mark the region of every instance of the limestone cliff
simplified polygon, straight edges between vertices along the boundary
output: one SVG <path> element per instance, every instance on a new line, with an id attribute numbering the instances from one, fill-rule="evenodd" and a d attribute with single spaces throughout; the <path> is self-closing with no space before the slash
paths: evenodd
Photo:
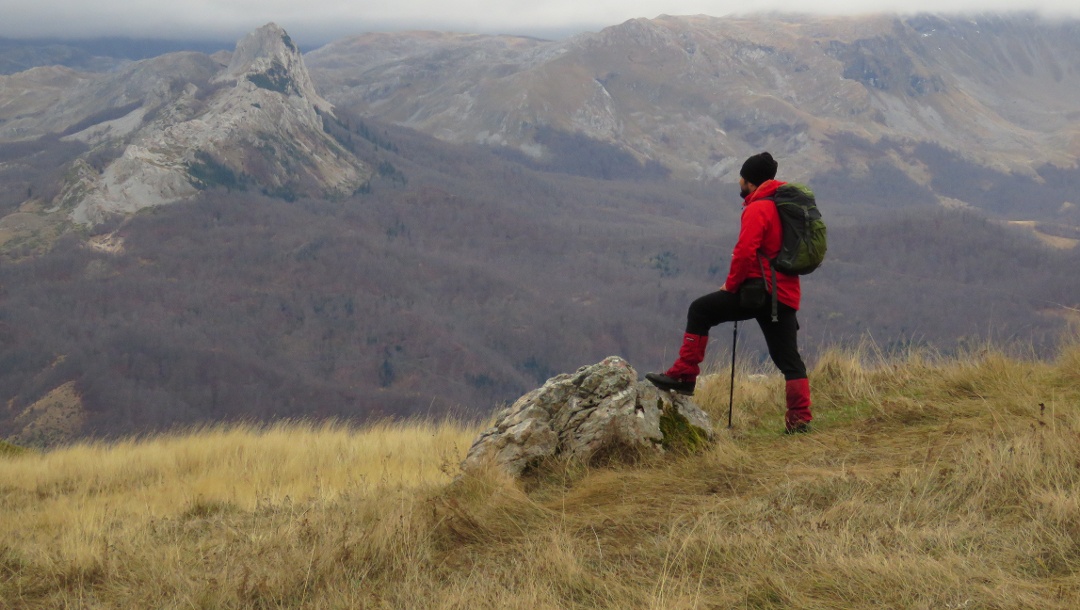
<path id="1" fill-rule="evenodd" d="M 61 195 L 54 203 L 55 211 L 70 211 L 70 218 L 80 224 L 94 224 L 113 214 L 129 214 L 144 208 L 180 201 L 210 187 L 250 189 L 288 198 L 299 196 L 330 197 L 349 194 L 368 180 L 369 170 L 323 130 L 323 117 L 334 110 L 315 90 L 298 48 L 283 29 L 270 23 L 241 40 L 227 63 L 204 55 L 189 53 L 174 54 L 137 63 L 119 75 L 94 80 L 65 92 L 46 122 L 24 124 L 26 132 L 60 130 L 62 123 L 85 117 L 62 130 L 65 138 L 87 143 L 96 154 L 76 161 Z M 107 109 L 85 116 L 94 101 Z"/>

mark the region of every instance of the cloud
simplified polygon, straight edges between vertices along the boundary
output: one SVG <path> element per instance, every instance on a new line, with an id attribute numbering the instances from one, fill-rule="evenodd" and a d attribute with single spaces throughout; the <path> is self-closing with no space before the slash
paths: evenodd
<path id="1" fill-rule="evenodd" d="M 481 32 L 528 33 L 544 30 L 595 28 L 620 23 L 630 18 L 696 14 L 719 16 L 744 13 L 748 10 L 838 14 L 853 14 L 873 12 L 930 12 L 945 13 L 968 12 L 1038 11 L 1046 15 L 1080 17 L 1080 5 L 1073 0 L 1037 0 L 1033 3 L 1010 0 L 886 0 L 871 5 L 859 0 L 759 0 L 751 5 L 737 0 L 532 0 L 395 0 L 390 2 L 331 0 L 199 0 L 153 3 L 142 0 L 101 0 L 91 3 L 80 0 L 0 0 L 0 36 L 21 38 L 53 36 L 86 38 L 113 35 L 153 38 L 233 39 L 267 22 L 274 21 L 301 39 L 305 36 L 339 36 L 367 31 L 406 29 L 443 29 Z"/>

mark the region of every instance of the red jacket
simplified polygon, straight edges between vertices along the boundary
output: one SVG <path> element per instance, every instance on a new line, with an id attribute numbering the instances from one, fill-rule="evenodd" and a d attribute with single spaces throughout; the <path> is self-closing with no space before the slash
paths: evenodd
<path id="1" fill-rule="evenodd" d="M 746 279 L 762 277 L 762 263 L 764 266 L 766 281 L 771 290 L 772 273 L 768 261 L 779 253 L 782 241 L 780 219 L 775 205 L 770 198 L 784 182 L 770 180 L 763 183 L 745 199 L 739 236 L 733 251 L 730 269 L 725 285 L 727 291 L 736 293 Z M 801 293 L 799 276 L 777 272 L 778 301 L 798 310 L 800 305 Z"/>

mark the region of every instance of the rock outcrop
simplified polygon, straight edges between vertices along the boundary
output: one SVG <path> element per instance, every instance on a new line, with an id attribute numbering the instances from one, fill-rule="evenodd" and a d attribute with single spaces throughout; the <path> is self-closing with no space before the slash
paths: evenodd
<path id="1" fill-rule="evenodd" d="M 624 451 L 662 452 L 675 446 L 693 450 L 715 437 L 709 416 L 688 398 L 660 391 L 646 381 L 638 381 L 636 371 L 623 359 L 613 356 L 596 364 L 549 379 L 544 385 L 519 398 L 514 404 L 497 415 L 495 424 L 475 440 L 463 463 L 463 468 L 469 470 L 491 459 L 516 477 L 547 459 L 559 457 L 588 462 L 596 457 Z"/>

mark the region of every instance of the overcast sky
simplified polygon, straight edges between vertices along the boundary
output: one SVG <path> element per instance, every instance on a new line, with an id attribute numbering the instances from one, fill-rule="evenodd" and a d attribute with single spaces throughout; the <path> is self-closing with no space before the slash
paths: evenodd
<path id="1" fill-rule="evenodd" d="M 750 10 L 847 14 L 875 12 L 936 12 L 941 13 L 1037 10 L 1045 15 L 1080 17 L 1080 2 L 1073 0 L 888 0 L 873 2 L 854 0 L 761 0 L 752 3 L 736 0 L 177 0 L 0 0 L 0 37 L 69 37 L 86 38 L 117 35 L 144 38 L 187 38 L 231 40 L 272 20 L 287 30 L 300 44 L 311 45 L 354 33 L 408 29 L 434 29 L 473 32 L 543 35 L 554 37 L 617 24 L 631 18 L 699 14 L 725 16 Z"/>

